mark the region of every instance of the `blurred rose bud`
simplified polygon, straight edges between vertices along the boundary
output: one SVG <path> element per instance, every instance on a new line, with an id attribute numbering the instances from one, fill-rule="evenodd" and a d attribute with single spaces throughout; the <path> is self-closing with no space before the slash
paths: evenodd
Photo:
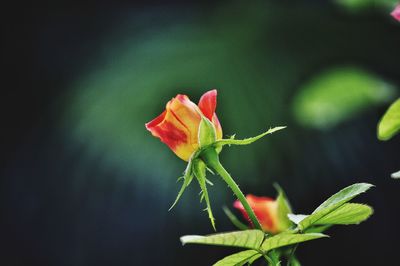
<path id="1" fill-rule="evenodd" d="M 395 8 L 391 14 L 393 18 L 394 17 L 397 21 L 400 21 L 400 4 L 398 4 Z"/>
<path id="2" fill-rule="evenodd" d="M 282 218 L 279 214 L 279 201 L 268 197 L 260 197 L 249 194 L 246 197 L 246 198 L 250 206 L 253 210 L 262 227 L 264 231 L 274 234 L 279 233 L 285 230 L 289 227 L 287 220 L 287 218 Z M 245 210 L 243 206 L 239 201 L 235 201 L 233 206 L 242 212 L 243 216 L 250 222 L 249 217 Z"/>

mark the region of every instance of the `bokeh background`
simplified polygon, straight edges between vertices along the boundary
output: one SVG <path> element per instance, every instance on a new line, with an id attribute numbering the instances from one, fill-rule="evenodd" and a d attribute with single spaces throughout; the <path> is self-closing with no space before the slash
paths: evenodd
<path id="1" fill-rule="evenodd" d="M 400 95 L 400 24 L 388 15 L 396 1 L 317 0 L 283 1 L 159 1 L 128 2 L 96 1 L 77 4 L 69 1 L 16 3 L 4 6 L 2 62 L 5 66 L 0 109 L 2 117 L 0 203 L 0 265 L 208 265 L 237 250 L 202 246 L 180 246 L 179 237 L 186 234 L 205 234 L 213 233 L 203 206 L 199 201 L 199 187 L 193 182 L 173 211 L 167 212 L 181 185 L 175 182 L 185 168 L 185 163 L 145 130 L 144 124 L 163 111 L 167 101 L 178 93 L 186 93 L 195 101 L 209 88 L 218 88 L 218 113 L 225 134 L 240 137 L 254 136 L 270 126 L 287 125 L 287 129 L 267 137 L 252 146 L 225 148 L 220 157 L 245 192 L 258 195 L 276 196 L 272 184 L 277 181 L 286 191 L 296 213 L 309 213 L 326 198 L 343 187 L 356 182 L 371 182 L 377 187 L 356 200 L 374 206 L 375 214 L 359 226 L 338 226 L 327 232 L 333 237 L 302 244 L 297 255 L 304 265 L 393 265 L 398 259 L 400 182 L 390 178 L 390 174 L 400 169 L 400 136 L 384 143 L 377 140 L 375 127 L 389 104 Z M 209 176 L 214 185 L 209 191 L 219 231 L 235 230 L 220 208 L 224 205 L 230 207 L 235 198 L 218 176 Z"/>

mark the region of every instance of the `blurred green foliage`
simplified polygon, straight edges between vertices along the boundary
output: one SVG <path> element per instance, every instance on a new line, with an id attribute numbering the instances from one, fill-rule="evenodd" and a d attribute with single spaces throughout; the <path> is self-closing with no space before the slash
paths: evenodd
<path id="1" fill-rule="evenodd" d="M 353 245 L 356 237 L 349 238 L 345 230 L 335 236 L 341 243 L 343 256 L 339 257 L 327 247 L 318 247 L 318 255 L 326 260 L 326 265 L 341 265 L 344 256 L 348 265 L 378 263 L 376 253 L 387 259 L 395 258 L 398 237 L 393 233 L 397 220 L 397 187 L 387 181 L 387 171 L 398 170 L 398 137 L 389 143 L 378 143 L 375 132 L 376 123 L 386 106 L 369 105 L 348 123 L 338 123 L 322 132 L 315 132 L 298 123 L 292 111 L 293 100 L 303 87 L 303 81 L 319 75 L 319 70 L 339 65 L 356 65 L 375 73 L 382 79 L 399 84 L 400 23 L 394 23 L 386 10 L 378 15 L 375 10 L 358 15 L 350 14 L 328 1 L 260 1 L 185 2 L 161 3 L 154 6 L 151 0 L 140 6 L 132 3 L 87 4 L 87 8 L 70 8 L 70 1 L 58 8 L 43 9 L 17 3 L 29 9 L 8 21 L 21 26 L 11 30 L 10 44 L 17 50 L 9 52 L 11 66 L 22 78 L 24 69 L 34 62 L 34 71 L 21 79 L 30 92 L 19 94 L 12 85 L 8 90 L 21 100 L 5 108 L 7 117 L 20 108 L 21 115 L 33 111 L 38 104 L 36 100 L 46 95 L 42 110 L 50 122 L 18 121 L 36 126 L 34 132 L 15 129 L 27 137 L 17 136 L 20 161 L 13 162 L 14 173 L 5 183 L 3 196 L 9 199 L 8 209 L 15 216 L 4 215 L 6 235 L 3 242 L 26 254 L 26 261 L 14 262 L 20 252 L 13 254 L 11 264 L 40 265 L 211 265 L 214 259 L 223 255 L 205 251 L 206 256 L 193 260 L 196 251 L 183 253 L 179 241 L 169 241 L 187 233 L 210 233 L 207 216 L 199 214 L 198 187 L 191 186 L 171 214 L 167 212 L 179 188 L 175 181 L 186 165 L 145 129 L 144 124 L 160 114 L 169 100 L 178 93 L 186 93 L 194 102 L 209 88 L 218 88 L 218 113 L 225 136 L 235 134 L 240 139 L 258 134 L 269 127 L 287 125 L 287 129 L 247 147 L 232 147 L 221 152 L 221 160 L 245 193 L 270 196 L 275 193 L 271 185 L 273 181 L 280 183 L 293 199 L 293 209 L 304 210 L 318 202 L 327 191 L 365 178 L 376 183 L 380 191 L 372 199 L 379 209 L 378 218 L 353 233 L 370 239 Z M 220 178 L 209 176 L 214 185 L 209 191 L 220 230 L 229 230 L 229 222 L 217 206 L 233 204 L 234 198 Z M 305 265 L 314 265 L 305 246 L 303 259 Z M 28 41 L 15 42 L 15 37 L 29 35 Z M 37 121 L 42 121 L 42 113 L 36 113 Z M 14 155 L 6 153 L 7 160 L 12 160 Z M 382 243 L 378 249 L 371 243 Z"/>
<path id="2" fill-rule="evenodd" d="M 73 92 L 66 101 L 67 106 L 65 126 L 75 139 L 90 146 L 94 154 L 103 153 L 106 161 L 128 171 L 143 171 L 143 182 L 153 182 L 157 187 L 172 182 L 169 178 L 158 179 L 158 176 L 179 176 L 185 165 L 163 144 L 151 136 L 143 125 L 163 111 L 167 102 L 178 93 L 187 94 L 195 103 L 203 92 L 211 88 L 217 88 L 219 92 L 217 112 L 220 118 L 225 136 L 238 133 L 238 138 L 254 135 L 275 124 L 271 121 L 272 112 L 264 109 L 264 104 L 271 92 L 261 91 L 257 88 L 266 88 L 266 79 L 255 73 L 259 53 L 249 48 L 255 43 L 264 30 L 264 24 L 268 20 L 264 12 L 252 6 L 240 10 L 239 15 L 235 6 L 217 10 L 219 14 L 197 24 L 165 24 L 157 31 L 148 30 L 147 25 L 133 37 L 127 37 L 126 32 L 129 28 L 129 21 L 116 32 L 113 39 L 106 45 L 112 47 L 103 51 L 99 56 L 101 62 L 88 74 L 76 82 Z M 254 169 L 250 155 L 243 163 L 243 168 Z M 157 167 L 150 167 L 152 161 L 157 162 Z M 257 96 L 259 100 L 257 105 L 252 102 Z M 253 92 L 246 92 L 250 87 Z"/>
<path id="3" fill-rule="evenodd" d="M 400 131 L 400 99 L 397 99 L 388 109 L 382 118 L 378 125 L 378 138 L 381 140 L 388 140 L 391 138 Z"/>
<path id="4" fill-rule="evenodd" d="M 159 210 L 168 210 L 179 188 L 175 181 L 183 172 L 185 164 L 157 139 L 151 136 L 143 125 L 164 111 L 167 102 L 178 93 L 187 94 L 195 103 L 207 89 L 218 88 L 217 113 L 221 122 L 224 136 L 236 134 L 237 139 L 253 136 L 272 126 L 287 125 L 288 129 L 278 133 L 247 147 L 232 147 L 221 152 L 221 160 L 246 193 L 265 194 L 274 193 L 271 183 L 275 180 L 285 187 L 294 188 L 289 193 L 307 193 L 307 188 L 303 185 L 311 180 L 321 180 L 320 174 L 313 163 L 314 156 L 340 171 L 346 164 L 341 164 L 342 154 L 349 146 L 346 140 L 339 144 L 327 139 L 320 139 L 320 145 L 315 145 L 316 137 L 304 134 L 303 127 L 296 127 L 292 110 L 293 97 L 298 92 L 302 94 L 304 77 L 319 76 L 315 69 L 342 61 L 360 63 L 366 58 L 373 64 L 381 61 L 385 70 L 391 70 L 393 76 L 397 75 L 398 60 L 393 56 L 399 48 L 400 40 L 397 28 L 390 29 L 386 23 L 374 21 L 343 21 L 342 16 L 333 16 L 328 10 L 318 6 L 311 8 L 306 4 L 289 5 L 260 1 L 245 5 L 239 1 L 230 3 L 221 3 L 203 12 L 194 9 L 177 16 L 156 12 L 140 16 L 126 15 L 110 27 L 103 40 L 96 48 L 96 57 L 71 85 L 70 93 L 61 99 L 65 114 L 61 127 L 71 146 L 86 149 L 81 159 L 83 173 L 91 159 L 101 159 L 100 168 L 113 173 L 119 184 L 134 184 L 137 188 L 136 195 L 142 199 L 146 198 L 148 193 L 155 193 L 160 203 Z M 361 75 L 355 83 L 363 85 L 370 80 L 374 81 L 365 88 L 356 88 L 354 92 L 344 89 L 336 92 L 344 97 L 349 93 L 355 97 L 354 102 L 337 106 L 347 108 L 341 115 L 356 113 L 363 108 L 372 108 L 387 96 L 387 88 L 372 88 L 373 84 L 382 84 L 380 79 L 368 74 L 356 73 L 352 69 L 341 71 L 346 75 Z M 207 216 L 198 214 L 197 188 L 188 187 L 192 192 L 187 193 L 173 212 L 183 211 L 185 219 L 201 219 L 208 227 Z M 209 176 L 214 185 L 209 192 L 214 206 L 228 204 L 233 198 L 219 178 Z M 345 163 L 359 163 L 359 157 L 350 152 Z M 85 181 L 77 177 L 76 190 L 81 191 Z M 307 157 L 303 151 L 309 148 L 311 142 L 315 148 Z M 103 175 L 95 177 L 99 183 L 110 177 Z M 345 139 L 352 132 L 345 132 L 341 139 Z M 327 95 L 336 94 L 334 88 L 332 94 L 327 87 Z M 330 96 L 323 98 L 330 102 Z"/>
<path id="5" fill-rule="evenodd" d="M 385 82 L 376 76 L 364 70 L 354 67 L 343 67 L 330 69 L 318 74 L 310 81 L 305 84 L 299 89 L 299 93 L 295 96 L 293 104 L 293 113 L 299 123 L 305 126 L 321 129 L 331 128 L 341 122 L 351 118 L 362 111 L 369 108 L 386 102 L 392 98 L 394 94 L 393 88 Z"/>
<path id="6" fill-rule="evenodd" d="M 334 0 L 336 3 L 351 11 L 358 11 L 367 9 L 374 8 L 382 9 L 387 11 L 389 9 L 394 7 L 398 2 L 397 0 Z"/>

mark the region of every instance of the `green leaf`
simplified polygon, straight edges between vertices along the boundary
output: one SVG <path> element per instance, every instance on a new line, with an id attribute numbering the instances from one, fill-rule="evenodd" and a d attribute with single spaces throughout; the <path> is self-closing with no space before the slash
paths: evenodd
<path id="1" fill-rule="evenodd" d="M 208 213 L 209 218 L 213 228 L 216 232 L 215 221 L 215 219 L 213 215 L 207 189 L 206 182 L 206 167 L 205 163 L 201 160 L 199 159 L 195 159 L 193 165 L 193 172 L 197 179 L 199 184 L 202 191 L 201 200 L 204 198 L 206 202 L 207 207 L 206 209 Z"/>
<path id="2" fill-rule="evenodd" d="M 335 205 L 339 203 L 344 203 L 352 199 L 360 194 L 365 192 L 375 185 L 373 185 L 368 183 L 358 183 L 351 185 L 341 190 L 333 195 L 321 204 L 313 213 L 317 212 L 317 211 L 325 209 Z"/>
<path id="3" fill-rule="evenodd" d="M 383 141 L 389 140 L 391 138 L 400 131 L 400 98 L 399 98 L 391 105 L 383 116 L 381 120 L 378 125 L 378 138 Z"/>
<path id="4" fill-rule="evenodd" d="M 255 255 L 252 257 L 247 261 L 248 265 L 251 265 L 258 259 L 263 255 L 259 253 L 256 255 Z"/>
<path id="5" fill-rule="evenodd" d="M 184 236 L 180 238 L 182 244 L 189 244 L 187 243 L 196 244 L 202 244 L 209 245 L 224 246 L 239 247 L 251 249 L 258 249 L 260 246 L 264 238 L 264 233 L 260 230 L 253 229 L 253 230 L 236 231 L 225 233 L 212 234 L 207 236 L 191 235 Z"/>
<path id="6" fill-rule="evenodd" d="M 308 217 L 308 215 L 298 214 L 289 214 L 287 215 L 288 217 L 293 223 L 298 224 L 307 217 Z"/>
<path id="7" fill-rule="evenodd" d="M 301 266 L 301 264 L 298 259 L 294 256 L 293 256 L 290 263 L 290 266 Z"/>
<path id="8" fill-rule="evenodd" d="M 338 192 L 332 196 L 324 202 L 310 215 L 302 220 L 298 225 L 301 230 L 305 230 L 308 227 L 315 223 L 319 220 L 345 203 L 349 201 L 358 195 L 370 189 L 373 185 L 366 183 L 358 183 L 347 187 Z"/>
<path id="9" fill-rule="evenodd" d="M 271 128 L 267 131 L 259 135 L 254 137 L 248 138 L 241 140 L 234 139 L 234 137 L 229 139 L 224 139 L 218 140 L 215 142 L 217 147 L 223 146 L 226 145 L 247 145 L 252 143 L 267 135 L 283 129 L 287 127 L 285 126 L 279 126 L 281 127 L 277 127 Z"/>
<path id="10" fill-rule="evenodd" d="M 247 230 L 248 228 L 248 226 L 241 222 L 226 206 L 223 206 L 223 210 L 224 212 L 235 227 L 236 226 L 238 229 L 243 230 Z"/>
<path id="11" fill-rule="evenodd" d="M 228 256 L 219 261 L 212 265 L 217 266 L 241 266 L 245 264 L 246 263 L 250 263 L 250 264 L 260 257 L 263 256 L 256 251 L 252 250 L 247 250 L 245 251 L 239 252 Z"/>
<path id="12" fill-rule="evenodd" d="M 271 261 L 273 266 L 279 266 L 281 265 L 281 261 L 280 259 L 281 255 L 281 251 L 278 249 L 274 249 L 269 252 L 268 253 L 268 257 L 269 257 Z M 269 262 L 268 259 L 267 261 Z"/>
<path id="13" fill-rule="evenodd" d="M 184 181 L 180 190 L 174 202 L 169 209 L 169 211 L 175 206 L 184 192 L 186 188 L 191 182 L 193 178 L 192 169 L 192 163 L 193 165 L 192 159 L 190 159 L 184 173 L 183 180 L 184 178 Z"/>
<path id="14" fill-rule="evenodd" d="M 296 120 L 303 126 L 319 129 L 329 129 L 334 127 L 344 121 L 348 120 L 364 111 L 387 102 L 391 100 L 395 93 L 394 88 L 383 80 L 378 76 L 359 68 L 350 66 L 342 66 L 328 69 L 314 76 L 310 81 L 305 83 L 298 91 L 293 100 L 293 114 Z"/>
<path id="15" fill-rule="evenodd" d="M 216 138 L 216 134 L 214 125 L 210 122 L 210 120 L 203 116 L 202 115 L 202 119 L 199 125 L 198 137 L 199 145 L 200 147 L 204 147 L 209 145 L 215 142 Z"/>
<path id="16" fill-rule="evenodd" d="M 279 234 L 265 239 L 265 240 L 261 246 L 261 250 L 264 252 L 270 251 L 271 250 L 277 248 L 294 244 L 307 241 L 325 237 L 329 237 L 328 236 L 323 234 L 317 233 L 301 234 L 281 233 Z"/>
<path id="17" fill-rule="evenodd" d="M 279 224 L 279 231 L 283 231 L 290 227 L 293 223 L 289 220 L 288 215 L 290 213 L 292 213 L 291 207 L 288 200 L 286 195 L 283 190 L 278 184 L 274 184 L 275 187 L 278 192 L 277 203 L 277 208 Z"/>
<path id="18" fill-rule="evenodd" d="M 400 179 L 400 171 L 394 173 L 390 176 L 395 179 Z"/>
<path id="19" fill-rule="evenodd" d="M 329 225 L 313 226 L 309 227 L 303 232 L 306 233 L 321 233 L 325 231 L 331 227 L 332 227 L 332 224 L 327 224 Z"/>
<path id="20" fill-rule="evenodd" d="M 336 224 L 341 224 L 345 225 L 354 224 L 358 224 L 363 221 L 367 219 L 373 213 L 373 209 L 368 205 L 353 203 L 346 203 L 323 217 L 314 223 L 315 225 Z"/>

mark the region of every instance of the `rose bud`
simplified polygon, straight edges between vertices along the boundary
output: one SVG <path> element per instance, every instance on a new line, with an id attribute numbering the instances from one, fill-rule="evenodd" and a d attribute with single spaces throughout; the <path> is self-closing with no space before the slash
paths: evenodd
<path id="1" fill-rule="evenodd" d="M 283 216 L 278 213 L 282 210 L 285 210 L 285 208 L 280 208 L 279 204 L 280 201 L 267 197 L 260 197 L 249 194 L 246 197 L 246 198 L 250 206 L 254 212 L 264 231 L 269 233 L 276 234 L 281 232 L 287 229 L 291 225 L 287 217 L 286 219 L 287 214 L 285 212 Z M 235 201 L 233 205 L 236 208 L 241 211 L 245 219 L 250 222 L 249 217 L 243 206 L 239 201 Z"/>
<path id="2" fill-rule="evenodd" d="M 222 139 L 222 129 L 216 114 L 215 115 L 217 90 L 212 90 L 205 93 L 201 98 L 198 105 L 194 103 L 185 95 L 179 94 L 167 103 L 165 111 L 160 115 L 145 125 L 147 129 L 151 132 L 153 136 L 157 137 L 169 147 L 177 156 L 186 161 L 189 161 L 193 153 L 200 147 L 199 138 L 199 129 L 201 122 L 204 118 L 208 119 L 212 129 L 215 140 Z"/>

